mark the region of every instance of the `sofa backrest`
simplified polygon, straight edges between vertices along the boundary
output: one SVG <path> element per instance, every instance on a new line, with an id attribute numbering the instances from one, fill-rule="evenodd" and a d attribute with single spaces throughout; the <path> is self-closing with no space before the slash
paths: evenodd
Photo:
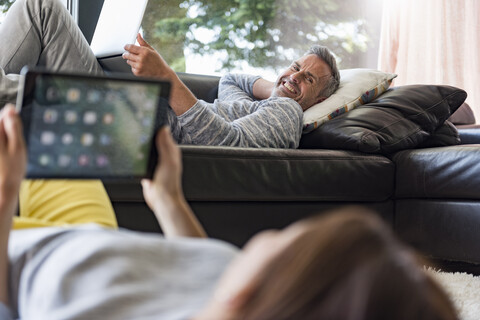
<path id="1" fill-rule="evenodd" d="M 198 99 L 204 100 L 204 101 L 212 103 L 214 102 L 218 95 L 218 86 L 220 78 L 221 77 L 213 76 L 199 75 L 187 73 L 176 73 L 179 77 Z"/>

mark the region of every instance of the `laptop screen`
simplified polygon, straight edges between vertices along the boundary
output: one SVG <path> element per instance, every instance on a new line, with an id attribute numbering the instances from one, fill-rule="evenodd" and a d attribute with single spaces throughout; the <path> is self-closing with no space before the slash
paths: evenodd
<path id="1" fill-rule="evenodd" d="M 148 0 L 105 0 L 100 14 L 90 47 L 97 58 L 109 57 L 110 56 L 121 55 L 124 51 L 123 47 L 127 44 L 135 42 L 136 36 L 140 28 L 143 17 Z"/>

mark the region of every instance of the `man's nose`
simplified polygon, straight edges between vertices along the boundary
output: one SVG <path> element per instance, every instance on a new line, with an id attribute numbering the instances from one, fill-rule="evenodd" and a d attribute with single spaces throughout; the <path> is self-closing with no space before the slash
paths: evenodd
<path id="1" fill-rule="evenodd" d="M 301 72 L 296 72 L 290 75 L 290 79 L 294 82 L 297 83 L 301 80 L 302 76 Z"/>

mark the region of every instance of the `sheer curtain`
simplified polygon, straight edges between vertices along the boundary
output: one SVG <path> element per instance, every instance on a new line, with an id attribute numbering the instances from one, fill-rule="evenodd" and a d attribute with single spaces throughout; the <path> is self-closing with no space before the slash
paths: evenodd
<path id="1" fill-rule="evenodd" d="M 395 85 L 418 84 L 445 84 L 454 86 L 464 89 L 468 94 L 467 103 L 473 108 L 478 124 L 480 120 L 480 1 L 476 0 L 385 0 L 382 23 L 379 58 L 379 69 L 398 74 Z"/>

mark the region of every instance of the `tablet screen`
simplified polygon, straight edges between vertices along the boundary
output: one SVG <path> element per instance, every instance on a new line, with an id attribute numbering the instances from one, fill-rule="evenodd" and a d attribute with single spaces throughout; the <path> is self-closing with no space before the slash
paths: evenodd
<path id="1" fill-rule="evenodd" d="M 52 74 L 33 73 L 27 74 L 22 112 L 28 149 L 27 177 L 46 178 L 50 177 L 93 178 L 118 178 L 145 177 L 151 175 L 151 164 L 154 151 L 153 140 L 156 130 L 162 123 L 161 108 L 166 106 L 169 87 L 167 83 L 147 81 Z"/>

